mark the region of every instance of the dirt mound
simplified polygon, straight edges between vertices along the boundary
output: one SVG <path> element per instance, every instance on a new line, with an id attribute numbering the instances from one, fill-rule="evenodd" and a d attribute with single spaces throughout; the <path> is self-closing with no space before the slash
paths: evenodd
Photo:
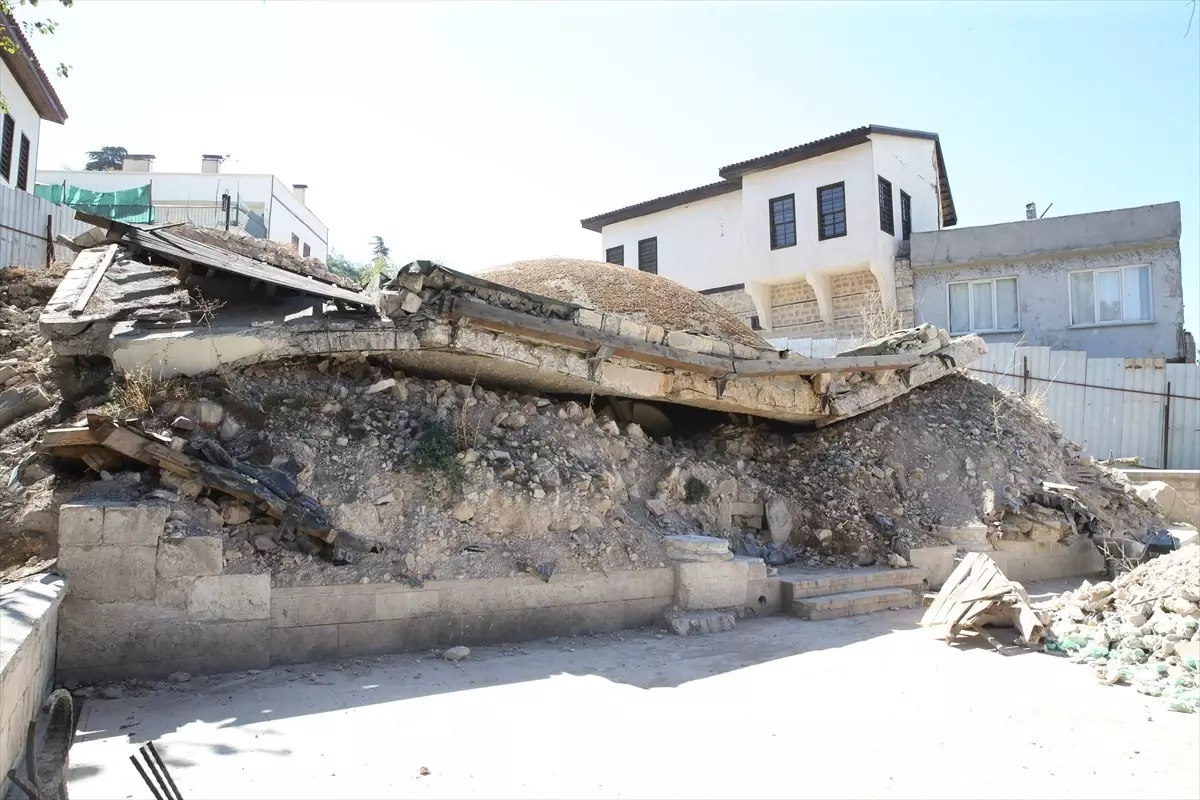
<path id="1" fill-rule="evenodd" d="M 601 311 L 623 314 L 642 323 L 659 325 L 669 330 L 685 330 L 731 339 L 747 346 L 772 349 L 735 315 L 696 292 L 660 276 L 606 263 L 579 259 L 550 258 L 516 262 L 481 273 L 480 277 L 521 290 L 574 303 Z"/>
<path id="2" fill-rule="evenodd" d="M 1093 664 L 1097 679 L 1106 684 L 1130 683 L 1141 693 L 1164 698 L 1172 710 L 1188 713 L 1200 711 L 1200 574 L 1200 547 L 1190 546 L 1145 562 L 1114 581 L 1092 584 L 1085 582 L 1079 590 L 1065 593 L 1046 605 L 1054 617 L 1047 635 L 1047 651 L 1072 654 L 1076 661 Z"/>

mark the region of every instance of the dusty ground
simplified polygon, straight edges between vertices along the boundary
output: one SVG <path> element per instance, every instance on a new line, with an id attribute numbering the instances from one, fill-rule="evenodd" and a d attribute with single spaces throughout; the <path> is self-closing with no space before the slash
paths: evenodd
<path id="1" fill-rule="evenodd" d="M 740 623 L 734 632 L 701 638 L 658 637 L 653 631 L 478 649 L 460 668 L 430 657 L 412 655 L 213 678 L 117 699 L 86 701 L 71 761 L 70 791 L 73 798 L 150 797 L 127 759 L 139 743 L 156 741 L 185 797 L 285 798 L 365 797 L 1198 797 L 1200 792 L 1200 727 L 1197 716 L 1169 712 L 1155 699 L 1091 681 L 1064 659 L 1032 653 L 1006 657 L 976 646 L 948 647 L 914 626 L 921 609 L 824 622 L 804 622 L 782 617 Z"/>

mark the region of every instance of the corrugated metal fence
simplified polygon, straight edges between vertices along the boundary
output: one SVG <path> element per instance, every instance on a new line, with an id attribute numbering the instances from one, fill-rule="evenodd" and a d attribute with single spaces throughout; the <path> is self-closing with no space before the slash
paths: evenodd
<path id="1" fill-rule="evenodd" d="M 1060 426 L 1065 436 L 1083 445 L 1096 458 L 1137 457 L 1148 467 L 1175 469 L 1200 469 L 1200 364 L 1167 364 L 1163 358 L 1088 358 L 1086 352 L 992 343 L 987 354 L 968 368 L 975 378 L 1024 395 L 1042 406 L 1046 414 Z M 828 357 L 861 343 L 855 339 L 794 339 L 772 343 L 809 357 Z"/>
<path id="2" fill-rule="evenodd" d="M 75 209 L 54 204 L 32 194 L 0 184 L 0 268 L 11 266 L 33 267 L 46 265 L 49 259 L 71 260 L 74 254 L 67 248 L 52 243 L 58 234 L 71 238 L 88 230 L 89 226 L 74 219 Z"/>

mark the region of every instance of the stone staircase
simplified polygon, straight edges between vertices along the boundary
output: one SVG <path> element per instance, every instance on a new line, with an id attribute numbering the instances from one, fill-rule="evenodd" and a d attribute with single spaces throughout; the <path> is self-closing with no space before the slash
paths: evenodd
<path id="1" fill-rule="evenodd" d="M 800 571 L 780 574 L 783 609 L 785 613 L 807 620 L 821 620 L 852 616 L 914 604 L 923 584 L 920 570 L 910 569 L 871 568 L 855 570 L 820 570 Z"/>

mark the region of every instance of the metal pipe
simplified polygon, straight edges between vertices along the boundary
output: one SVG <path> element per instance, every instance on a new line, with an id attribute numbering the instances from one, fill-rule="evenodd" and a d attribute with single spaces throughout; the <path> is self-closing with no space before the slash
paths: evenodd
<path id="1" fill-rule="evenodd" d="M 163 775 L 173 791 L 175 800 L 182 800 L 182 796 L 169 773 L 165 764 L 156 749 L 153 742 L 148 742 L 146 746 L 161 770 Z"/>
<path id="2" fill-rule="evenodd" d="M 137 759 L 136 755 L 130 755 L 130 759 L 139 774 L 152 793 L 155 800 L 165 800 L 150 779 Z"/>
<path id="3" fill-rule="evenodd" d="M 1168 459 L 1170 434 L 1170 410 L 1172 394 L 1171 393 L 1171 383 L 1168 381 L 1167 386 L 1163 418 L 1163 430 L 1162 434 L 1163 444 L 1162 462 L 1161 469 L 1168 469 Z"/>

